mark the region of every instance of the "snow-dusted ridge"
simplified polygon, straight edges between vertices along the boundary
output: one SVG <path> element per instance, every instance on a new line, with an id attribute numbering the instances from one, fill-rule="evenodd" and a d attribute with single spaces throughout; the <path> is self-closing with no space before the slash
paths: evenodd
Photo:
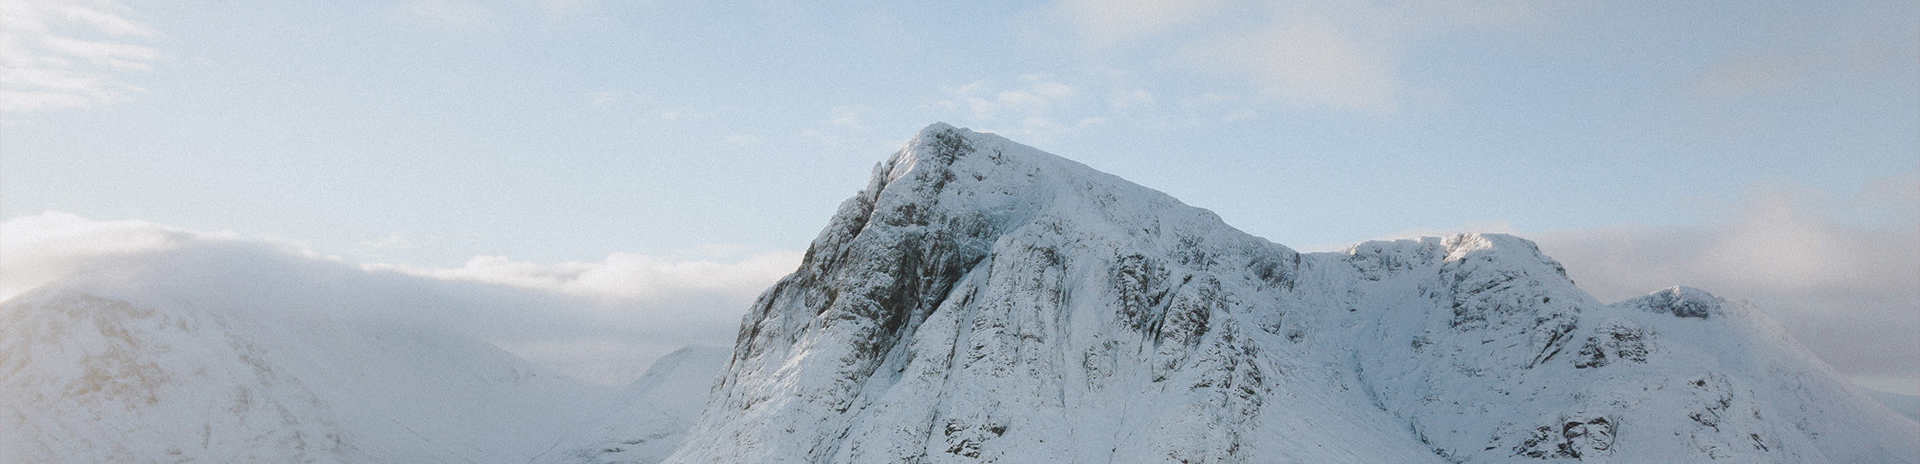
<path id="1" fill-rule="evenodd" d="M 1844 384 L 1761 313 L 1695 289 L 1676 287 L 1608 306 L 1593 299 L 1529 241 L 1495 233 L 1360 244 L 1342 253 L 1303 254 L 1229 228 L 1211 213 L 1073 162 L 994 136 L 935 123 L 876 170 L 868 188 L 846 202 L 810 248 L 801 268 L 766 292 L 744 318 L 733 356 L 700 423 L 668 462 L 1709 462 L 1916 462 L 1920 429 Z"/>

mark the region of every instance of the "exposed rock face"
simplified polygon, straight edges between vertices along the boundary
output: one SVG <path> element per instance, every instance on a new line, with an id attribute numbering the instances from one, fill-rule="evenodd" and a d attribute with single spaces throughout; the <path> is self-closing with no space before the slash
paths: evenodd
<path id="1" fill-rule="evenodd" d="M 1916 426 L 1853 392 L 1758 312 L 1693 289 L 1675 288 L 1608 306 L 1585 294 L 1528 240 L 1493 234 L 1360 244 L 1342 253 L 1302 254 L 1226 226 L 1214 214 L 1090 168 L 993 136 L 935 124 L 875 171 L 871 185 L 846 202 L 811 247 L 800 269 L 764 293 L 744 318 L 735 351 L 700 422 L 669 462 L 893 463 L 898 462 L 1623 462 L 1916 462 Z"/>

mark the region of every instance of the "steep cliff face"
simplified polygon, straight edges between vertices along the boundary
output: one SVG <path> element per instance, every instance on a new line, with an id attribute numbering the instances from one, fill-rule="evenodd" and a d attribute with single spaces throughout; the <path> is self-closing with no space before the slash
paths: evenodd
<path id="1" fill-rule="evenodd" d="M 1528 241 L 1499 234 L 1360 244 L 1344 253 L 1302 254 L 1226 226 L 1214 215 L 1154 191 L 1001 138 L 936 123 L 876 170 L 869 187 L 847 201 L 812 245 L 800 269 L 764 293 L 744 318 L 733 355 L 702 418 L 670 462 L 1535 462 L 1545 461 L 1692 462 L 1728 458 L 1751 462 L 1914 462 L 1916 426 L 1855 395 L 1753 310 L 1687 288 L 1672 289 L 1610 306 L 1592 299 Z"/>

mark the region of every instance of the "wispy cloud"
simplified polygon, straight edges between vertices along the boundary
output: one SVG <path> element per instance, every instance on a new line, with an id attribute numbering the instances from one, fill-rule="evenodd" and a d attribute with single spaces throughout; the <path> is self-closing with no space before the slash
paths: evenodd
<path id="1" fill-rule="evenodd" d="M 1007 119 L 1015 120 L 1048 113 L 1056 107 L 1070 102 L 1080 94 L 1079 90 L 1066 84 L 1041 77 L 1029 75 L 1020 77 L 1024 84 L 997 91 L 984 82 L 977 82 L 942 90 L 949 98 L 935 102 L 936 106 L 948 109 L 967 109 L 974 120 L 991 121 Z"/>
<path id="2" fill-rule="evenodd" d="M 1157 103 L 1154 95 L 1145 89 L 1137 88 L 1116 88 L 1109 93 L 1108 106 L 1116 111 L 1128 111 L 1139 108 L 1150 108 Z"/>
<path id="3" fill-rule="evenodd" d="M 1173 56 L 1225 75 L 1243 78 L 1265 97 L 1305 106 L 1319 106 L 1344 111 L 1376 113 L 1395 112 L 1407 90 L 1399 67 L 1409 44 L 1420 37 L 1450 30 L 1505 27 L 1539 20 L 1544 9 L 1533 2 L 1501 1 L 1470 1 L 1412 2 L 1212 0 L 1193 2 L 1066 0 L 1058 6 L 1093 50 L 1124 46 L 1165 49 Z"/>
<path id="4" fill-rule="evenodd" d="M 893 121 L 886 112 L 874 107 L 862 105 L 845 105 L 829 108 L 822 119 L 798 131 L 797 137 L 811 146 L 804 154 L 820 163 L 855 166 L 870 162 L 869 153 L 885 153 L 898 149 L 899 140 L 894 125 L 900 121 Z M 750 141 L 761 152 L 772 148 L 763 144 L 774 139 L 755 136 Z M 736 143 L 724 142 L 730 145 L 741 146 Z"/>
<path id="5" fill-rule="evenodd" d="M 609 90 L 603 91 L 588 92 L 585 96 L 589 104 L 596 106 L 606 106 L 625 101 L 632 100 L 638 98 L 638 93 L 628 90 Z"/>
<path id="6" fill-rule="evenodd" d="M 1222 0 L 1175 1 L 1152 0 L 1063 0 L 1058 7 L 1068 13 L 1089 45 L 1096 47 L 1114 46 L 1164 34 L 1179 27 L 1193 24 L 1219 13 L 1229 2 Z"/>
<path id="7" fill-rule="evenodd" d="M 388 14 L 393 21 L 452 31 L 463 30 L 489 30 L 496 26 L 493 12 L 487 7 L 477 3 L 459 0 L 409 0 L 394 7 Z"/>
<path id="8" fill-rule="evenodd" d="M 800 132 L 801 136 L 828 146 L 842 149 L 869 146 L 877 141 L 870 134 L 869 121 L 878 110 L 871 107 L 853 105 L 855 106 L 840 106 L 831 108 L 826 119 Z"/>
<path id="9" fill-rule="evenodd" d="M 1358 37 L 1325 17 L 1291 21 L 1254 31 L 1217 37 L 1188 45 L 1184 51 L 1185 56 L 1215 68 L 1246 75 L 1264 94 L 1295 102 L 1326 105 L 1335 109 L 1384 112 L 1394 110 L 1401 84 L 1396 75 L 1397 50 L 1383 40 Z"/>
<path id="10" fill-rule="evenodd" d="M 827 126 L 853 131 L 862 131 L 868 129 L 866 119 L 877 110 L 873 108 L 864 106 L 842 106 L 831 109 L 831 116 L 826 122 Z"/>
<path id="11" fill-rule="evenodd" d="M 144 89 L 123 80 L 126 73 L 151 70 L 153 63 L 164 58 L 165 54 L 143 43 L 160 35 L 156 30 L 126 17 L 126 8 L 114 2 L 103 0 L 17 0 L 0 9 L 0 110 L 17 111 L 57 108 L 97 107 L 127 100 Z"/>
<path id="12" fill-rule="evenodd" d="M 1087 98 L 1078 87 L 1037 75 L 1019 76 L 1019 84 L 1008 87 L 996 87 L 986 82 L 976 82 L 942 89 L 943 97 L 930 103 L 935 108 L 952 111 L 962 111 L 966 121 L 985 130 L 1019 134 L 1041 143 L 1060 135 L 1111 122 L 1111 118 L 1104 116 L 1095 98 Z M 1141 92 L 1130 96 L 1136 99 L 1143 95 L 1151 103 L 1151 95 Z M 1130 100 L 1126 103 L 1144 103 L 1138 100 Z"/>
<path id="13" fill-rule="evenodd" d="M 402 26 L 445 32 L 510 32 L 531 27 L 575 27 L 604 20 L 603 0 L 528 0 L 510 1 L 480 0 L 403 0 L 386 9 L 386 19 Z"/>
<path id="14" fill-rule="evenodd" d="M 1722 97 L 1774 94 L 1801 89 L 1819 80 L 1844 77 L 1859 80 L 1886 79 L 1886 74 L 1911 71 L 1902 64 L 1911 65 L 1914 61 L 1914 43 L 1866 42 L 1854 46 L 1836 49 L 1771 49 L 1721 60 L 1698 74 L 1693 81 L 1694 89 L 1703 94 Z"/>
<path id="15" fill-rule="evenodd" d="M 537 1 L 549 14 L 562 15 L 591 11 L 597 9 L 605 0 L 539 0 Z"/>
<path id="16" fill-rule="evenodd" d="M 1776 21 L 1765 26 L 1766 33 L 1740 42 L 1731 50 L 1712 50 L 1722 55 L 1697 71 L 1691 84 L 1695 91 L 1705 96 L 1725 98 L 1734 97 L 1804 95 L 1826 88 L 1855 90 L 1883 86 L 1911 89 L 1920 64 L 1920 36 L 1914 33 L 1914 20 L 1920 6 L 1910 2 L 1844 2 L 1792 15 L 1791 20 Z"/>
<path id="17" fill-rule="evenodd" d="M 631 380 L 654 359 L 687 344 L 730 345 L 740 317 L 757 294 L 799 264 L 799 252 L 762 252 L 728 260 L 615 253 L 600 261 L 544 264 L 493 256 L 476 257 L 457 269 L 357 263 L 318 254 L 295 243 L 181 229 L 143 221 L 94 221 L 69 214 L 50 212 L 0 222 L 0 254 L 7 261 L 0 269 L 0 298 L 53 282 L 137 297 L 191 302 L 202 307 L 225 307 L 346 318 L 374 323 L 429 326 L 479 337 L 538 363 L 589 380 L 612 384 Z"/>

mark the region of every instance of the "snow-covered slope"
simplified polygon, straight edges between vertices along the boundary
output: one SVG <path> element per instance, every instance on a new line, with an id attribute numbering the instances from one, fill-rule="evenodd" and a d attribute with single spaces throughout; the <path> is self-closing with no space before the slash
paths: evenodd
<path id="1" fill-rule="evenodd" d="M 876 170 L 869 186 L 844 205 L 810 248 L 800 269 L 764 293 L 744 318 L 737 344 L 705 415 L 668 462 L 1086 462 L 1395 462 L 1778 462 L 1915 463 L 1920 427 L 1846 387 L 1758 311 L 1690 288 L 1672 288 L 1608 306 L 1591 298 L 1527 240 L 1492 234 L 1361 244 L 1343 253 L 1303 254 L 1232 229 L 1212 214 L 1157 192 L 999 137 L 935 124 Z"/>
<path id="2" fill-rule="evenodd" d="M 615 401 L 619 409 L 602 424 L 585 431 L 578 440 L 567 446 L 568 452 L 556 454 L 542 462 L 561 463 L 619 463 L 650 464 L 660 462 L 678 447 L 707 402 L 714 379 L 726 365 L 731 353 L 730 349 L 708 346 L 689 346 L 669 354 L 658 360 Z"/>
<path id="3" fill-rule="evenodd" d="M 1920 421 L 1920 396 L 1903 394 L 1867 389 L 1866 393 L 1873 398 L 1897 413 Z"/>
<path id="4" fill-rule="evenodd" d="M 550 450 L 585 418 L 615 398 L 614 392 L 544 371 L 483 342 L 422 327 L 365 324 L 277 310 L 118 295 L 108 291 L 55 285 L 17 296 L 0 307 L 0 462 L 96 463 L 119 462 L 311 462 L 368 463 L 521 462 Z"/>

